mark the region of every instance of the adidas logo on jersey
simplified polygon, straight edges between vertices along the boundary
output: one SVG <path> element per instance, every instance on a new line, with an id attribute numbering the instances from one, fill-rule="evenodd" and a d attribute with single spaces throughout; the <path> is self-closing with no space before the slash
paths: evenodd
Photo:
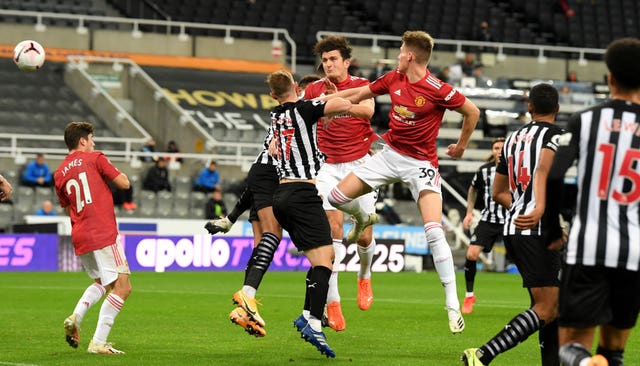
<path id="1" fill-rule="evenodd" d="M 401 90 L 399 89 L 395 91 L 394 94 L 400 96 L 401 96 Z"/>

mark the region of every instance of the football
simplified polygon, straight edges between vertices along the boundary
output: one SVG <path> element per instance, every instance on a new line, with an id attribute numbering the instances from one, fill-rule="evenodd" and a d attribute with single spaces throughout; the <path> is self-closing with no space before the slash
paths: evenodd
<path id="1" fill-rule="evenodd" d="M 31 40 L 26 40 L 17 44 L 14 50 L 14 56 L 13 60 L 20 70 L 27 72 L 32 72 L 41 68 L 45 60 L 45 52 L 43 47 L 38 42 Z"/>

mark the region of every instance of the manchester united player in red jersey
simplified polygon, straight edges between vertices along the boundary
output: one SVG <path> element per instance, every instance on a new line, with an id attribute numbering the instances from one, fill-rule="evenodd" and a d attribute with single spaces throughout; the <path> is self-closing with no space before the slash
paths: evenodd
<path id="1" fill-rule="evenodd" d="M 370 119 L 374 111 L 374 99 L 366 99 L 353 106 L 348 114 L 335 116 L 330 120 L 321 121 L 317 132 L 318 144 L 321 150 L 327 157 L 317 176 L 316 186 L 323 199 L 323 205 L 331 226 L 335 258 L 327 301 L 328 325 L 336 331 L 345 330 L 346 324 L 341 308 L 337 281 L 340 260 L 345 256 L 342 243 L 344 215 L 327 201 L 331 189 L 353 169 L 368 159 L 371 144 L 378 139 L 371 127 Z M 367 79 L 349 75 L 348 70 L 350 63 L 352 48 L 344 36 L 328 36 L 319 41 L 315 46 L 314 51 L 321 59 L 326 79 L 309 84 L 304 91 L 304 99 L 310 99 L 323 96 L 328 92 L 325 83 L 327 79 L 336 86 L 338 91 L 370 84 Z M 366 228 L 359 238 L 346 238 L 349 243 L 356 241 L 358 254 L 360 259 L 360 269 L 358 275 L 358 305 L 361 310 L 368 310 L 373 300 L 371 285 L 371 266 L 375 249 L 372 226 Z M 356 200 L 365 212 L 375 214 L 376 192 L 371 192 L 360 197 Z"/>
<path id="2" fill-rule="evenodd" d="M 399 181 L 408 184 L 422 216 L 426 238 L 433 255 L 435 266 L 445 290 L 446 306 L 448 313 L 450 330 L 455 334 L 463 331 L 464 324 L 457 295 L 455 273 L 451 251 L 441 226 L 442 210 L 441 186 L 436 147 L 436 140 L 445 110 L 451 109 L 461 113 L 464 117 L 458 142 L 448 146 L 447 154 L 453 158 L 462 157 L 479 117 L 479 110 L 474 104 L 448 84 L 431 75 L 427 68 L 434 43 L 430 35 L 421 31 L 406 31 L 402 38 L 397 69 L 387 73 L 369 85 L 341 91 L 325 98 L 344 97 L 355 103 L 383 94 L 390 94 L 392 106 L 389 114 L 390 128 L 383 136 L 386 145 L 383 150 L 348 174 L 330 193 L 329 200 L 333 205 L 355 216 L 357 222 L 352 230 L 355 237 L 375 220 L 354 203 L 354 199 L 381 186 Z"/>
<path id="3" fill-rule="evenodd" d="M 109 292 L 101 307 L 97 327 L 93 337 L 88 346 L 88 353 L 113 354 L 124 354 L 106 341 L 115 319 L 132 289 L 129 280 L 130 272 L 123 248 L 118 236 L 111 190 L 106 182 L 112 182 L 119 189 L 127 189 L 131 186 L 126 175 L 122 173 L 100 152 L 94 152 L 93 125 L 87 122 L 71 122 L 65 128 L 64 139 L 70 152 L 54 174 L 55 188 L 61 205 L 70 216 L 72 228 L 72 240 L 76 255 L 80 257 L 84 268 L 94 281 L 85 291 L 75 307 L 73 314 L 64 320 L 64 328 L 67 342 L 74 348 L 78 348 L 80 323 L 90 307 L 98 302 L 105 294 Z"/>

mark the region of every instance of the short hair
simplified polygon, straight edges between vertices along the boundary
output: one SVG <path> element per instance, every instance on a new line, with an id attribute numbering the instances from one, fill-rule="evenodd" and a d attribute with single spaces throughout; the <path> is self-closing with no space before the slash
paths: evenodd
<path id="1" fill-rule="evenodd" d="M 529 101 L 533 106 L 535 114 L 552 114 L 557 112 L 558 104 L 558 92 L 556 88 L 549 84 L 541 83 L 536 85 L 530 90 L 529 97 Z"/>
<path id="2" fill-rule="evenodd" d="M 493 150 L 495 144 L 502 142 L 504 143 L 506 141 L 505 137 L 496 137 L 498 138 L 494 138 L 491 143 L 491 149 Z M 495 158 L 492 152 L 485 160 L 485 161 L 490 162 L 495 162 Z"/>
<path id="3" fill-rule="evenodd" d="M 639 64 L 640 56 L 640 40 L 636 38 L 622 38 L 612 42 L 608 47 L 605 54 L 605 62 L 611 74 L 617 83 L 624 89 L 632 90 L 640 88 L 640 68 Z"/>
<path id="4" fill-rule="evenodd" d="M 288 72 L 284 70 L 279 70 L 272 73 L 268 75 L 267 82 L 271 91 L 279 98 L 284 96 L 293 90 L 294 83 L 292 75 Z"/>
<path id="5" fill-rule="evenodd" d="M 318 41 L 314 47 L 314 54 L 321 58 L 322 53 L 329 52 L 334 50 L 338 50 L 342 56 L 343 60 L 351 59 L 352 49 L 351 45 L 348 41 L 344 36 L 330 35 Z"/>
<path id="6" fill-rule="evenodd" d="M 434 46 L 434 42 L 432 37 L 427 33 L 423 31 L 407 31 L 403 33 L 402 41 L 406 47 L 410 48 L 416 57 L 416 61 L 421 64 L 425 64 L 429 62 L 432 51 Z"/>
<path id="7" fill-rule="evenodd" d="M 298 85 L 301 89 L 305 89 L 307 85 L 321 79 L 322 78 L 318 75 L 314 74 L 308 74 L 304 76 L 298 81 Z"/>
<path id="8" fill-rule="evenodd" d="M 91 123 L 87 122 L 69 122 L 65 128 L 64 136 L 64 140 L 67 147 L 70 150 L 77 149 L 78 145 L 81 138 L 88 138 L 89 135 L 94 133 L 94 127 Z"/>

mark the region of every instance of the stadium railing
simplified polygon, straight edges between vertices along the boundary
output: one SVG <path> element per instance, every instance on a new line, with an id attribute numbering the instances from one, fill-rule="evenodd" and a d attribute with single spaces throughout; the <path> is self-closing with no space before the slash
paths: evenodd
<path id="1" fill-rule="evenodd" d="M 167 35 L 172 35 L 177 29 L 176 39 L 181 42 L 189 41 L 189 36 L 186 31 L 192 29 L 218 30 L 224 33 L 224 44 L 233 44 L 235 36 L 240 36 L 241 32 L 252 33 L 273 34 L 273 39 L 272 43 L 274 47 L 279 47 L 281 52 L 286 52 L 289 60 L 289 67 L 295 74 L 297 65 L 297 47 L 296 43 L 285 28 L 258 27 L 238 25 L 223 25 L 180 21 L 117 17 L 77 14 L 42 12 L 0 9 L 0 16 L 9 16 L 23 18 L 33 18 L 35 22 L 34 26 L 36 31 L 42 32 L 46 31 L 46 26 L 43 22 L 44 19 L 56 19 L 76 21 L 78 34 L 85 34 L 92 38 L 93 36 L 86 26 L 90 22 L 131 26 L 132 36 L 140 38 L 143 33 L 139 30 L 141 25 L 165 27 Z M 193 54 L 197 53 L 198 42 L 194 42 L 191 50 Z M 288 45 L 288 49 L 283 50 L 281 36 Z M 209 36 L 197 36 L 205 39 Z M 90 39 L 89 44 L 93 43 Z"/>

